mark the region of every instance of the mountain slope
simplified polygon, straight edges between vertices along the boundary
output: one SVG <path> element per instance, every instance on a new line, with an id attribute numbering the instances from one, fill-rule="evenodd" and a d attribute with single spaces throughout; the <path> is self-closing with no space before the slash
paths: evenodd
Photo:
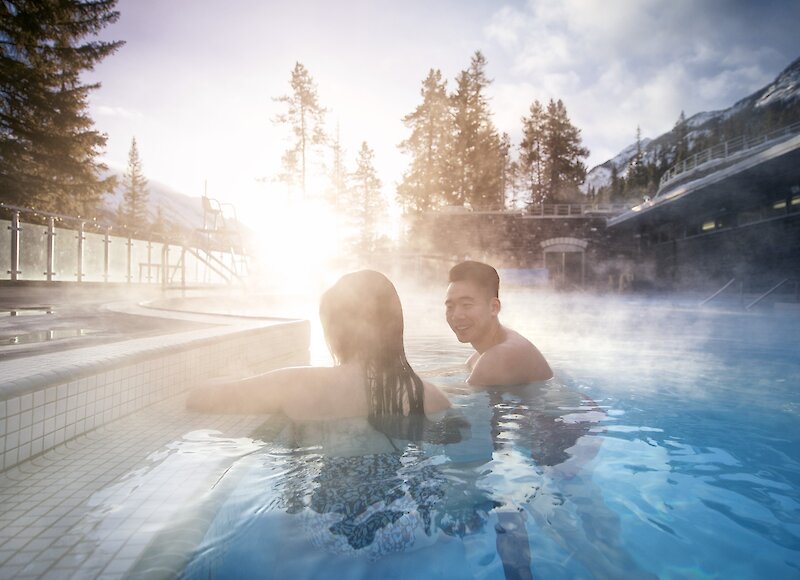
<path id="1" fill-rule="evenodd" d="M 701 150 L 715 143 L 743 135 L 756 135 L 786 124 L 800 121 L 800 58 L 797 58 L 769 84 L 737 102 L 727 109 L 707 112 L 700 112 L 679 123 L 671 130 L 651 140 L 642 140 L 642 159 L 645 164 L 658 165 L 664 170 L 674 163 L 681 147 L 688 154 Z M 612 168 L 616 167 L 619 177 L 626 177 L 632 160 L 637 152 L 635 143 L 622 150 L 619 154 L 590 170 L 581 189 L 585 193 L 598 190 L 611 184 Z"/>

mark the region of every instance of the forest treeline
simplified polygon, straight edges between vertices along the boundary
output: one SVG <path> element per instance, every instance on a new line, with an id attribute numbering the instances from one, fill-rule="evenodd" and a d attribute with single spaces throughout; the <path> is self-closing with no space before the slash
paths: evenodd
<path id="1" fill-rule="evenodd" d="M 440 69 L 431 68 L 421 82 L 419 104 L 400 118 L 408 133 L 398 146 L 408 161 L 394 197 L 407 215 L 456 205 L 476 210 L 522 209 L 533 204 L 592 201 L 637 203 L 654 192 L 661 176 L 671 165 L 748 127 L 747 118 L 730 116 L 698 135 L 692 135 L 683 113 L 671 132 L 644 147 L 637 128 L 635 155 L 622 167 L 613 165 L 609 184 L 581 193 L 587 170 L 584 162 L 589 153 L 561 98 L 531 102 L 518 123 L 519 144 L 495 126 L 488 92 L 491 84 L 484 55 L 478 50 L 449 86 Z M 0 199 L 2 203 L 73 216 L 106 216 L 131 232 L 166 228 L 170 216 L 150 215 L 147 180 L 135 138 L 131 142 L 128 164 L 122 180 L 122 199 L 116 213 L 109 216 L 103 199 L 119 185 L 100 159 L 108 137 L 96 130 L 88 111 L 88 95 L 101 85 L 82 81 L 82 75 L 123 47 L 124 41 L 101 41 L 96 38 L 102 29 L 118 20 L 117 0 L 0 0 Z M 299 61 L 290 72 L 288 93 L 273 99 L 280 111 L 272 120 L 289 134 L 289 144 L 282 154 L 280 172 L 271 178 L 284 185 L 290 197 L 323 198 L 351 221 L 356 244 L 365 250 L 374 249 L 379 240 L 379 224 L 387 210 L 381 180 L 375 168 L 375 152 L 365 139 L 350 163 L 341 142 L 339 126 L 332 132 L 326 125 L 327 109 L 323 106 L 311 72 Z M 775 113 L 766 123 L 780 123 L 786 115 Z"/>

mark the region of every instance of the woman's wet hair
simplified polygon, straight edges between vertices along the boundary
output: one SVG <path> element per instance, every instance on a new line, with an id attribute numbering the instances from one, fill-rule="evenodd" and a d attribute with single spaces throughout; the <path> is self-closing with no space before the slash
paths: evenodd
<path id="1" fill-rule="evenodd" d="M 404 327 L 402 307 L 396 290 L 390 281 L 381 273 L 370 270 L 362 270 L 345 275 L 323 294 L 320 304 L 320 318 L 330 350 L 337 362 L 342 363 L 357 361 L 363 364 L 366 370 L 366 383 L 370 422 L 374 425 L 389 417 L 424 415 L 424 392 L 422 380 L 412 369 L 406 358 L 403 335 Z"/>

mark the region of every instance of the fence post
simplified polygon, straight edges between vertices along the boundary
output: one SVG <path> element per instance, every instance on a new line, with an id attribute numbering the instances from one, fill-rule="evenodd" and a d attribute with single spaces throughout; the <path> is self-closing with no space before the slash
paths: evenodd
<path id="1" fill-rule="evenodd" d="M 47 230 L 46 237 L 47 235 L 46 250 L 46 271 L 44 273 L 48 282 L 52 281 L 55 274 L 54 263 L 54 257 L 55 253 L 54 242 L 56 234 L 55 231 L 55 219 L 49 216 L 48 221 Z"/>
<path id="2" fill-rule="evenodd" d="M 165 242 L 162 243 L 161 268 L 161 279 L 162 287 L 165 288 L 168 286 L 169 268 L 169 244 Z"/>
<path id="3" fill-rule="evenodd" d="M 104 270 L 103 279 L 106 284 L 109 280 L 110 260 L 110 227 L 106 226 L 105 230 L 103 244 L 104 242 Z"/>
<path id="4" fill-rule="evenodd" d="M 130 285 L 132 282 L 132 247 L 133 243 L 131 238 L 132 237 L 128 236 L 126 244 L 127 248 L 127 275 L 126 273 L 127 283 Z"/>
<path id="5" fill-rule="evenodd" d="M 85 238 L 84 231 L 85 222 L 81 221 L 80 220 L 77 241 L 78 245 L 77 250 L 77 271 L 76 273 L 78 282 L 82 282 L 83 274 L 83 258 L 84 242 Z"/>
<path id="6" fill-rule="evenodd" d="M 9 228 L 11 231 L 11 252 L 10 259 L 11 261 L 9 273 L 12 281 L 18 280 L 18 276 L 21 272 L 19 269 L 19 232 L 21 231 L 19 219 L 20 212 L 15 210 L 12 214 L 12 222 Z"/>
<path id="7" fill-rule="evenodd" d="M 150 284 L 152 277 L 151 271 L 152 263 L 152 256 L 151 258 L 152 250 L 152 245 L 151 240 L 147 240 L 147 283 Z"/>

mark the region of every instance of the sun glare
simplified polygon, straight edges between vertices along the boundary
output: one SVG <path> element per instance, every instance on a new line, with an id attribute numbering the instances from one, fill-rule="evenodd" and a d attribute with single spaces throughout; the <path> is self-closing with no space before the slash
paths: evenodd
<path id="1" fill-rule="evenodd" d="M 260 212 L 263 218 L 257 232 L 259 261 L 262 269 L 262 282 L 267 287 L 280 288 L 281 292 L 320 294 L 336 274 L 337 264 L 345 251 L 338 217 L 325 203 L 315 201 L 297 200 L 274 203 Z"/>

